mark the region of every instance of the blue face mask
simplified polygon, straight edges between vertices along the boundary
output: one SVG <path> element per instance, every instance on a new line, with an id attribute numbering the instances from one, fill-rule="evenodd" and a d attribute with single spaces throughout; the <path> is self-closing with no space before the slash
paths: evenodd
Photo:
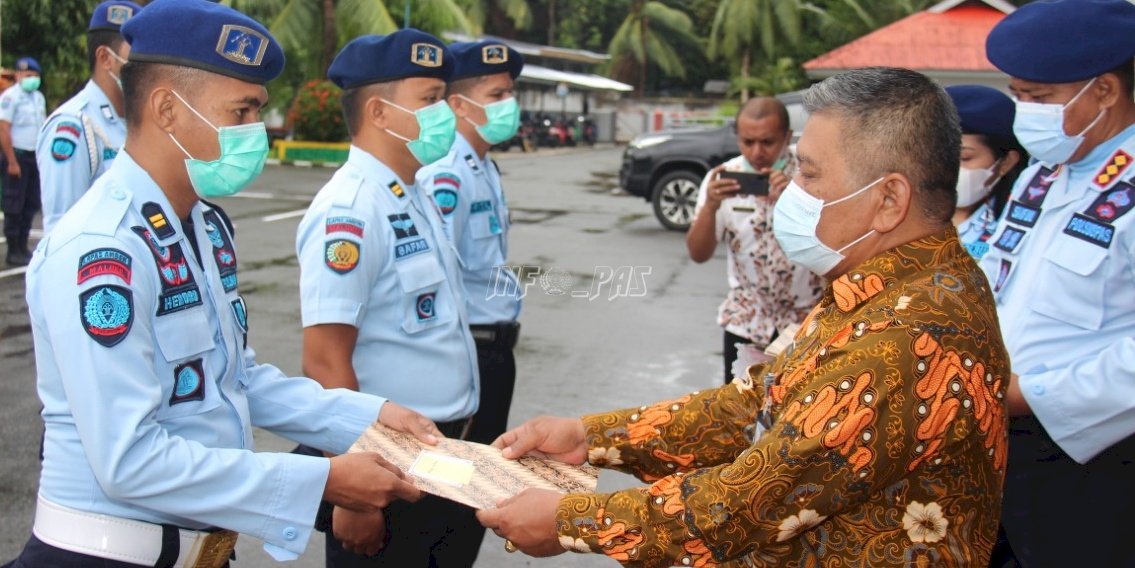
<path id="1" fill-rule="evenodd" d="M 828 274 L 845 258 L 843 252 L 870 236 L 875 230 L 869 231 L 837 251 L 830 248 L 819 239 L 817 231 L 823 209 L 851 199 L 867 191 L 884 178 L 880 178 L 842 198 L 826 203 L 821 199 L 809 194 L 792 180 L 777 201 L 773 212 L 773 230 L 775 238 L 789 261 L 807 268 L 821 276 Z"/>
<path id="2" fill-rule="evenodd" d="M 1065 111 L 1079 99 L 1095 81 L 1094 77 L 1066 104 L 1058 104 L 1023 102 L 1017 101 L 1013 128 L 1016 138 L 1030 155 L 1040 161 L 1050 165 L 1064 164 L 1078 149 L 1084 141 L 1084 135 L 1096 125 L 1104 115 L 1104 109 L 1100 110 L 1095 119 L 1077 135 L 1067 135 L 1064 129 Z"/>

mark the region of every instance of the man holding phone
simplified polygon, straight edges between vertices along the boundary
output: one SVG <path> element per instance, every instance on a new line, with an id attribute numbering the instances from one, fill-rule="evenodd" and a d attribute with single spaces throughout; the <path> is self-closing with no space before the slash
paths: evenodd
<path id="1" fill-rule="evenodd" d="M 773 97 L 757 97 L 746 102 L 738 112 L 734 125 L 741 154 L 711 170 L 703 181 L 699 192 L 695 219 L 687 235 L 687 247 L 692 260 L 701 264 L 711 258 L 719 242 L 724 241 L 728 244 L 727 267 L 729 291 L 718 312 L 718 322 L 724 329 L 724 381 L 729 383 L 734 375 L 732 367 L 738 356 L 738 343 L 760 352 L 776 338 L 780 330 L 801 320 L 818 300 L 823 281 L 807 269 L 790 263 L 775 240 L 772 230 L 772 213 L 776 200 L 789 182 L 794 162 L 789 146 L 792 135 L 787 108 Z"/>

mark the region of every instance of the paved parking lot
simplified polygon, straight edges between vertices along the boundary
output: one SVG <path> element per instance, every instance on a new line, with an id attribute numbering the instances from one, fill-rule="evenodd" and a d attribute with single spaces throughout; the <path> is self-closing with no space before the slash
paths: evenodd
<path id="1" fill-rule="evenodd" d="M 521 318 L 523 328 L 517 352 L 518 382 L 511 418 L 514 424 L 540 414 L 577 415 L 591 411 L 641 404 L 720 383 L 721 334 L 713 319 L 726 289 L 722 251 L 706 265 L 696 265 L 686 257 L 684 235 L 661 229 L 644 200 L 612 193 L 620 149 L 600 148 L 536 154 L 505 153 L 498 156 L 514 220 L 509 264 L 524 266 L 528 286 Z M 249 306 L 251 341 L 261 361 L 273 363 L 289 373 L 299 373 L 301 345 L 297 264 L 294 251 L 295 229 L 310 199 L 334 170 L 272 166 L 245 194 L 220 201 L 235 222 L 241 266 L 241 289 Z M 35 389 L 34 359 L 21 274 L 0 270 L 0 474 L 0 565 L 15 555 L 30 532 L 37 483 L 39 439 L 42 431 Z M 618 565 L 590 557 L 567 555 L 542 561 L 504 553 L 501 540 L 489 532 L 477 565 L 485 567 Z M 237 567 L 275 566 L 253 538 L 240 539 Z M 290 566 L 322 567 L 322 540 L 313 538 L 304 557 Z M 259 451 L 288 450 L 295 444 L 264 432 L 257 432 Z M 625 475 L 603 473 L 600 489 L 609 490 L 637 483 Z"/>

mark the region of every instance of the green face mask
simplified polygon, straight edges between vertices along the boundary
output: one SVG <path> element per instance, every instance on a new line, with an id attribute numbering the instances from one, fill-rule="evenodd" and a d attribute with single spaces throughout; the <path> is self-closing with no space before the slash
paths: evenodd
<path id="1" fill-rule="evenodd" d="M 41 84 L 41 78 L 38 76 L 29 76 L 24 78 L 20 81 L 20 85 L 23 90 L 27 92 L 32 92 L 37 91 Z"/>
<path id="2" fill-rule="evenodd" d="M 397 109 L 415 116 L 419 126 L 419 133 L 417 139 L 411 140 L 388 129 L 384 130 L 392 136 L 406 142 L 409 149 L 413 155 L 423 166 L 431 164 L 448 154 L 456 136 L 456 118 L 449 106 L 443 100 L 414 111 L 411 111 L 383 98 L 382 101 Z"/>
<path id="3" fill-rule="evenodd" d="M 490 144 L 497 144 L 511 139 L 516 133 L 520 124 L 520 108 L 514 96 L 513 97 L 485 105 L 480 104 L 463 95 L 457 95 L 470 103 L 485 110 L 487 121 L 483 126 L 477 124 L 466 116 L 465 120 L 474 125 L 479 135 Z"/>
<path id="4" fill-rule="evenodd" d="M 230 196 L 239 192 L 262 173 L 269 149 L 269 142 L 264 123 L 260 122 L 235 126 L 216 127 L 190 105 L 177 92 L 172 93 L 195 114 L 218 133 L 220 156 L 214 161 L 205 161 L 194 159 L 170 133 L 171 140 L 188 156 L 185 162 L 191 183 L 196 193 L 203 198 Z"/>

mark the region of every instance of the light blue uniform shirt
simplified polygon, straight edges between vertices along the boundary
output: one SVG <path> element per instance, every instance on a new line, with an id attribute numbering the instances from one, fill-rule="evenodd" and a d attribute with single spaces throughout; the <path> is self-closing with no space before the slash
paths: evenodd
<path id="1" fill-rule="evenodd" d="M 418 171 L 417 180 L 420 187 L 433 197 L 445 219 L 447 234 L 457 246 L 462 268 L 462 279 L 468 295 L 468 312 L 471 324 L 487 324 L 518 319 L 521 307 L 520 291 L 515 274 L 506 266 L 510 217 L 497 168 L 488 157 L 478 158 L 471 144 L 459 132 L 448 156 Z"/>
<path id="2" fill-rule="evenodd" d="M 237 290 L 235 253 L 229 231 L 217 212 L 199 202 L 191 212 L 203 260 L 199 265 L 167 199 L 152 179 L 124 152 L 38 247 L 27 275 L 27 300 L 31 315 L 40 395 L 46 428 L 40 494 L 49 501 L 83 511 L 194 529 L 217 526 L 260 538 L 276 559 L 294 559 L 306 546 L 329 471 L 329 460 L 292 454 L 252 452 L 254 425 L 323 450 L 343 453 L 377 417 L 383 400 L 344 390 L 327 391 L 309 378 L 289 378 L 273 366 L 258 364 L 246 342 L 247 319 L 244 301 Z"/>
<path id="3" fill-rule="evenodd" d="M 427 195 L 405 182 L 368 152 L 352 145 L 347 161 L 318 193 L 297 229 L 297 252 L 301 269 L 302 324 L 306 327 L 323 324 L 346 324 L 359 329 L 352 361 L 361 391 L 381 395 L 442 423 L 470 417 L 477 409 L 479 382 L 475 351 L 467 320 L 455 253 L 443 232 L 440 215 Z"/>
<path id="4" fill-rule="evenodd" d="M 1014 372 L 1019 375 L 1022 394 L 1052 439 L 1071 457 L 1082 464 L 1115 443 L 1135 433 L 1135 211 L 1135 188 L 1132 184 L 1135 177 L 1135 125 L 1097 147 L 1079 162 L 1054 169 L 1035 163 L 1021 174 L 989 250 L 980 263 L 993 286 L 1003 336 Z"/>
<path id="5" fill-rule="evenodd" d="M 37 135 L 46 118 L 46 103 L 43 94 L 38 90 L 30 92 L 25 91 L 16 83 L 0 93 L 0 121 L 5 121 L 11 124 L 11 138 L 14 149 L 27 151 L 35 151 Z"/>
<path id="6" fill-rule="evenodd" d="M 963 221 L 957 226 L 958 238 L 961 243 L 975 260 L 979 261 L 988 250 L 990 245 L 989 240 L 998 226 L 998 221 L 990 200 L 986 200 L 971 213 L 970 217 Z"/>
<path id="7" fill-rule="evenodd" d="M 97 178 L 109 168 L 125 140 L 126 134 L 126 121 L 118 116 L 106 94 L 92 81 L 88 81 L 84 89 L 53 112 L 39 133 L 36 148 L 36 157 L 39 170 L 42 198 L 44 230 L 49 233 L 66 211 L 75 204 Z"/>

